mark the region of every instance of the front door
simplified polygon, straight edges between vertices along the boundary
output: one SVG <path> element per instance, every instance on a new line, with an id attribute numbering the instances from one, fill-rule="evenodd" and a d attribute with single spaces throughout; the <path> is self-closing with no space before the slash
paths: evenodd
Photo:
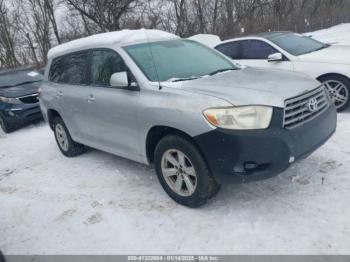
<path id="1" fill-rule="evenodd" d="M 84 93 L 84 98 L 81 115 L 80 128 L 84 135 L 85 144 L 90 145 L 99 149 L 133 159 L 137 159 L 140 154 L 140 142 L 138 122 L 138 112 L 140 95 L 140 91 L 133 91 L 127 87 L 123 88 L 115 88 L 110 86 L 110 78 L 113 73 L 122 72 L 127 72 L 131 75 L 128 68 L 119 54 L 112 50 L 104 49 L 90 51 L 89 83 Z"/>
<path id="2" fill-rule="evenodd" d="M 260 68 L 271 69 L 285 70 L 292 71 L 293 69 L 293 65 L 285 56 L 283 61 L 279 61 L 271 62 L 268 61 L 268 56 L 275 53 L 280 52 L 274 48 L 267 43 L 263 41 L 259 40 L 241 40 L 240 43 L 240 60 L 237 61 L 243 65 Z"/>

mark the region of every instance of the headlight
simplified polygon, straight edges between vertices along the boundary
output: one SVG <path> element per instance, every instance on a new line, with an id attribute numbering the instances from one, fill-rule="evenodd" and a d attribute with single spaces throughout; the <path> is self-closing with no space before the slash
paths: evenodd
<path id="1" fill-rule="evenodd" d="M 11 104 L 21 104 L 21 101 L 20 100 L 16 98 L 12 98 L 2 97 L 0 95 L 0 102 Z"/>
<path id="2" fill-rule="evenodd" d="M 206 109 L 203 113 L 208 122 L 217 127 L 228 129 L 241 130 L 261 129 L 265 129 L 269 127 L 272 117 L 273 108 L 265 106 L 241 106 L 243 107 L 219 108 Z"/>

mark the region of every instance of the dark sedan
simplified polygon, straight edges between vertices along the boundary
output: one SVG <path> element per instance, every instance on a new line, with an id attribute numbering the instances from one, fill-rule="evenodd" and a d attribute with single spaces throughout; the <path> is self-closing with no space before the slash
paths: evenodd
<path id="1" fill-rule="evenodd" d="M 42 118 L 38 98 L 38 89 L 43 77 L 42 70 L 37 71 L 30 69 L 18 69 L 16 70 L 0 72 L 0 125 L 5 133 L 9 133 L 19 127 Z"/>

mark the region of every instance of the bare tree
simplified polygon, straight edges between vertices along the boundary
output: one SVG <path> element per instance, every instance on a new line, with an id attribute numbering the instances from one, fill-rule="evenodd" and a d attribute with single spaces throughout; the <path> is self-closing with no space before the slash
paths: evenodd
<path id="1" fill-rule="evenodd" d="M 0 0 L 0 67 L 15 67 L 20 64 L 16 56 L 15 45 L 15 38 L 16 33 L 13 29 L 11 25 L 12 22 L 9 10 L 5 5 L 5 0 Z"/>
<path id="2" fill-rule="evenodd" d="M 133 9 L 138 2 L 139 1 L 133 0 L 121 0 L 117 1 L 111 0 L 66 0 L 68 5 L 73 9 L 79 12 L 83 19 L 88 19 L 95 23 L 99 28 L 101 32 L 112 31 L 121 29 L 120 22 L 122 16 Z"/>
<path id="3" fill-rule="evenodd" d="M 343 22 L 350 22 L 350 0 L 344 0 L 11 0 L 0 0 L 0 68 L 7 67 L 15 67 L 22 64 L 45 64 L 48 50 L 54 45 L 92 34 L 129 28 L 155 28 L 174 33 L 182 37 L 186 37 L 199 33 L 214 33 L 224 39 L 246 34 L 272 30 L 291 30 L 299 32 L 311 31 L 330 26 Z M 56 13 L 58 7 L 65 11 Z"/>
<path id="4" fill-rule="evenodd" d="M 55 5 L 54 0 L 43 0 L 44 2 L 44 9 L 47 13 L 47 14 L 52 26 L 54 34 L 59 45 L 60 43 L 61 45 L 61 41 L 60 37 L 56 20 L 55 13 Z"/>

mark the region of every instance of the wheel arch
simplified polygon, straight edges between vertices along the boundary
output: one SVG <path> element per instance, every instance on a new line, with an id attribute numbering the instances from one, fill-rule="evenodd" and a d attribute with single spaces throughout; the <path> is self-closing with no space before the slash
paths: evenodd
<path id="1" fill-rule="evenodd" d="M 161 139 L 168 135 L 177 135 L 186 139 L 194 145 L 201 154 L 206 161 L 205 156 L 199 146 L 194 139 L 194 138 L 185 132 L 179 129 L 168 126 L 158 125 L 160 126 L 155 126 L 151 127 L 147 133 L 147 134 L 145 142 L 146 151 L 146 155 L 148 163 L 152 164 L 154 161 L 154 155 L 155 149 L 157 145 Z"/>
<path id="2" fill-rule="evenodd" d="M 61 116 L 58 111 L 57 111 L 53 109 L 48 109 L 47 113 L 48 121 L 50 127 L 53 131 L 53 120 L 57 117 L 61 117 Z"/>
<path id="3" fill-rule="evenodd" d="M 324 74 L 323 74 L 317 77 L 316 79 L 321 82 L 322 82 L 321 79 L 326 77 L 337 76 L 343 77 L 348 79 L 350 82 L 350 80 L 349 76 L 344 75 L 346 74 L 336 73 L 326 73 Z"/>

